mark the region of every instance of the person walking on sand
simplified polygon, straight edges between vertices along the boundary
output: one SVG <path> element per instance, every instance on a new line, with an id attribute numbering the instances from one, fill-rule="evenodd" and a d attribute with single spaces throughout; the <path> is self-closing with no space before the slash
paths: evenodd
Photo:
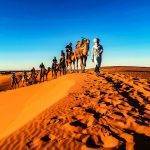
<path id="1" fill-rule="evenodd" d="M 100 69 L 102 60 L 103 47 L 100 43 L 100 39 L 99 38 L 95 38 L 93 42 L 94 42 L 94 44 L 92 50 L 92 62 L 96 63 L 95 64 L 95 72 L 98 77 L 100 73 Z"/>

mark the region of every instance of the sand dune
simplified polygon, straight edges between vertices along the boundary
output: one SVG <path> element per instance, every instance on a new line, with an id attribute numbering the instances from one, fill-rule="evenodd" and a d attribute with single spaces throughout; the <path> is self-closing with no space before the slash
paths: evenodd
<path id="1" fill-rule="evenodd" d="M 17 129 L 23 125 L 48 107 L 55 103 L 66 95 L 71 86 L 73 86 L 75 82 L 73 78 L 70 77 L 72 76 L 67 76 L 67 82 L 66 80 L 66 76 L 65 76 L 55 80 L 51 81 L 40 84 L 18 89 L 0 93 L 0 120 L 2 120 L 1 124 L 0 125 L 0 138 L 1 138 L 9 134 Z"/>
<path id="2" fill-rule="evenodd" d="M 149 77 L 147 80 L 142 74 L 142 78 L 134 76 L 136 74 L 132 73 L 108 72 L 108 71 L 101 73 L 100 77 L 96 77 L 92 71 L 88 71 L 87 73 L 81 74 L 74 74 L 65 76 L 53 81 L 34 86 L 13 91 L 9 91 L 5 93 L 1 93 L 0 98 L 6 94 L 6 95 L 11 97 L 11 92 L 13 92 L 17 100 L 17 92 L 20 101 L 21 98 L 25 98 L 21 100 L 24 101 L 29 100 L 25 105 L 20 103 L 20 107 L 24 108 L 18 116 L 13 113 L 12 119 L 16 115 L 16 120 L 12 125 L 18 128 L 25 123 L 30 120 L 28 123 L 21 128 L 17 130 L 7 137 L 4 137 L 0 142 L 0 149 L 4 150 L 21 149 L 51 149 L 80 150 L 92 148 L 97 149 L 108 149 L 145 150 L 149 150 L 150 144 L 150 84 Z M 32 91 L 39 91 L 40 88 L 43 92 L 42 95 L 38 92 L 35 96 Z M 47 100 L 43 102 L 44 107 L 41 108 L 39 100 Z M 35 115 L 41 112 L 42 110 L 43 112 L 32 120 L 31 120 Z M 51 88 L 56 86 L 53 91 L 49 93 L 48 92 Z M 51 98 L 59 95 L 55 100 L 51 101 Z M 27 91 L 31 91 L 31 95 L 26 95 Z M 14 131 L 15 129 L 11 127 L 9 131 Z M 19 93 L 23 93 L 23 90 L 25 95 L 19 95 Z M 62 94 L 60 94 L 60 89 L 63 89 Z M 19 107 L 15 111 L 19 112 Z M 62 99 L 58 103 L 58 99 Z M 59 86 L 56 85 L 57 82 Z"/>
<path id="3" fill-rule="evenodd" d="M 0 75 L 0 92 L 6 90 L 10 89 L 10 75 Z"/>

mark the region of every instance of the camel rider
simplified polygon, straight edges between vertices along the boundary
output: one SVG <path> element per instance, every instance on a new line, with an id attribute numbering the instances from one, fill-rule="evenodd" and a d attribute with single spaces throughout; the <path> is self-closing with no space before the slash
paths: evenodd
<path id="1" fill-rule="evenodd" d="M 13 85 L 17 84 L 17 78 L 15 72 L 13 72 L 11 78 L 11 85 L 13 88 Z"/>
<path id="2" fill-rule="evenodd" d="M 59 65 L 60 69 L 59 67 L 60 71 L 60 75 L 62 70 L 64 76 L 65 73 L 66 75 L 66 63 L 65 54 L 63 50 L 62 49 L 61 53 Z"/>
<path id="3" fill-rule="evenodd" d="M 13 71 L 12 77 L 12 81 L 15 81 L 16 77 L 15 71 L 14 73 Z"/>
<path id="4" fill-rule="evenodd" d="M 35 73 L 35 69 L 34 66 L 31 70 L 31 73 Z"/>
<path id="5" fill-rule="evenodd" d="M 26 71 L 25 70 L 23 74 L 23 78 L 26 82 L 28 80 L 28 76 Z"/>
<path id="6" fill-rule="evenodd" d="M 36 71 L 34 67 L 31 69 L 31 78 L 33 79 L 37 78 L 35 77 L 36 75 Z"/>
<path id="7" fill-rule="evenodd" d="M 53 62 L 53 63 L 57 64 L 57 60 L 56 57 L 54 57 Z"/>
<path id="8" fill-rule="evenodd" d="M 58 64 L 56 57 L 54 57 L 54 59 L 52 61 L 52 68 L 55 68 Z"/>
<path id="9" fill-rule="evenodd" d="M 95 67 L 95 71 L 98 76 L 100 72 L 99 70 L 101 66 L 102 59 L 103 47 L 100 43 L 100 40 L 97 38 L 95 38 L 94 41 L 94 45 L 92 49 L 92 62 L 95 62 L 96 66 Z"/>
<path id="10" fill-rule="evenodd" d="M 70 43 L 65 47 L 66 49 L 66 54 L 68 56 L 66 56 L 68 60 L 69 56 L 71 56 L 73 50 L 72 47 L 72 43 Z"/>
<path id="11" fill-rule="evenodd" d="M 61 56 L 65 56 L 65 54 L 63 50 L 61 50 Z"/>
<path id="12" fill-rule="evenodd" d="M 60 64 L 65 62 L 65 54 L 63 50 L 61 51 Z"/>
<path id="13" fill-rule="evenodd" d="M 45 66 L 44 66 L 43 62 L 40 64 L 40 68 L 45 68 Z"/>

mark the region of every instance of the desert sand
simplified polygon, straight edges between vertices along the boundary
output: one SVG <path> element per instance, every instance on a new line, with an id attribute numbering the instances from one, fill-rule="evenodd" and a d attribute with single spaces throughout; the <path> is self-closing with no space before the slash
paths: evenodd
<path id="1" fill-rule="evenodd" d="M 67 78 L 68 79 L 66 82 L 66 78 L 65 76 L 58 79 L 59 80 L 55 80 L 48 82 L 47 82 L 40 84 L 14 90 L 11 90 L 7 92 L 1 92 L 0 95 L 0 100 L 1 98 L 0 105 L 0 120 L 3 120 L 0 125 L 0 138 L 1 138 L 9 134 L 13 131 L 14 131 L 34 117 L 44 110 L 48 107 L 55 103 L 66 95 L 69 89 L 75 82 L 69 75 Z M 65 87 L 61 90 L 60 87 Z"/>
<path id="2" fill-rule="evenodd" d="M 0 92 L 6 90 L 10 89 L 10 75 L 1 75 L 0 73 Z"/>
<path id="3" fill-rule="evenodd" d="M 67 150 L 74 149 L 72 150 L 88 149 L 92 148 L 97 149 L 109 149 L 148 150 L 150 146 L 150 72 L 137 70 L 127 70 L 130 68 L 121 68 L 121 70 L 116 70 L 116 68 L 106 69 L 104 68 L 100 76 L 96 77 L 93 71 L 87 71 L 86 73 L 72 74 L 67 75 L 54 80 L 31 86 L 10 91 L 2 92 L 0 94 L 0 118 L 2 121 L 0 125 L 0 136 L 1 134 L 0 147 L 1 150 L 24 149 L 63 149 Z"/>

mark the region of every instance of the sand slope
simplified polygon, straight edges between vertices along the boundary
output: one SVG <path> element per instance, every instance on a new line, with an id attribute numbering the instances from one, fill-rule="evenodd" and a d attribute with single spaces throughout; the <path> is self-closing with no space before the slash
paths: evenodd
<path id="1" fill-rule="evenodd" d="M 16 131 L 9 136 L 4 138 L 0 142 L 0 149 L 2 150 L 35 149 L 39 150 L 46 149 L 81 150 L 91 148 L 109 150 L 115 149 L 138 150 L 149 150 L 150 144 L 150 81 L 146 79 L 142 79 L 137 77 L 133 77 L 127 74 L 117 73 L 108 73 L 106 72 L 102 73 L 100 77 L 96 77 L 90 70 L 88 73 L 80 74 L 67 75 L 65 84 L 71 79 L 77 79 L 76 84 L 69 91 L 65 98 L 51 106 L 33 120 L 20 129 Z M 56 82 L 63 79 L 64 77 L 61 79 L 57 79 Z"/>
<path id="2" fill-rule="evenodd" d="M 59 100 L 63 98 L 68 92 L 69 89 L 74 85 L 75 81 L 71 76 L 64 76 L 60 78 L 59 79 L 28 87 L 18 89 L 0 93 L 0 121 L 1 119 L 0 128 L 0 138 L 1 138 L 9 134 L 17 129 L 26 123 L 30 120 L 48 107 L 55 103 Z M 65 79 L 67 78 L 68 80 Z"/>

